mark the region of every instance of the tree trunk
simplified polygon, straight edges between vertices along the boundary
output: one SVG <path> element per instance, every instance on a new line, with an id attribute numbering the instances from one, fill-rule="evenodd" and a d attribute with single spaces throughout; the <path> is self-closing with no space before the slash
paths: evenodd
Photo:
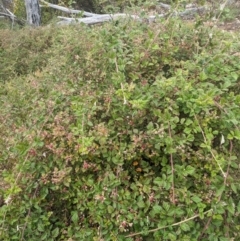
<path id="1" fill-rule="evenodd" d="M 37 27 L 38 26 L 40 26 L 41 20 L 41 16 L 39 2 L 38 0 L 25 0 L 26 11 L 27 15 L 27 21 L 29 25 Z"/>

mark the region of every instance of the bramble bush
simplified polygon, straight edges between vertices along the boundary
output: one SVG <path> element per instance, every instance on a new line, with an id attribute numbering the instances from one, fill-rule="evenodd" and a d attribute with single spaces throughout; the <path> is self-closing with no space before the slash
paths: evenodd
<path id="1" fill-rule="evenodd" d="M 195 24 L 183 22 L 178 19 L 168 19 L 151 25 L 124 20 L 89 28 L 82 25 L 40 30 L 22 30 L 17 40 L 8 36 L 17 36 L 19 32 L 0 31 L 0 62 L 1 68 L 0 123 L 0 166 L 2 174 L 0 180 L 2 203 L 0 209 L 0 239 L 5 241 L 20 240 L 42 241 L 69 240 L 158 240 L 221 241 L 238 240 L 240 231 L 239 173 L 240 109 L 240 95 L 239 36 L 206 27 L 199 21 Z"/>

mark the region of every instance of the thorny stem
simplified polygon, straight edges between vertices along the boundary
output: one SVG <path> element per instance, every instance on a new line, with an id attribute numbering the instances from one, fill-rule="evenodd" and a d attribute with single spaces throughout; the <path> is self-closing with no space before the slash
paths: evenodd
<path id="1" fill-rule="evenodd" d="M 216 162 L 217 163 L 220 170 L 224 178 L 226 178 L 226 172 L 225 174 L 220 164 L 214 154 L 212 150 L 211 149 L 209 150 L 213 158 Z M 195 118 L 198 123 L 198 125 L 201 131 L 201 132 L 204 139 L 204 141 L 207 145 L 207 139 L 203 130 L 196 116 L 194 115 Z"/>
<path id="2" fill-rule="evenodd" d="M 200 214 L 198 214 L 196 215 L 191 217 L 187 219 L 185 219 L 179 222 L 169 225 L 163 226 L 158 228 L 152 229 L 148 231 L 150 233 L 158 231 L 162 229 L 164 229 L 170 227 L 177 226 L 189 221 L 194 219 L 200 216 Z M 141 234 L 145 232 L 137 232 L 139 233 L 135 233 L 125 236 L 125 238 L 136 236 Z M 212 209 L 209 210 L 203 213 L 204 214 L 205 214 L 212 211 Z"/>
<path id="3" fill-rule="evenodd" d="M 198 239 L 198 240 L 202 240 L 203 237 L 205 232 L 208 228 L 210 223 L 212 220 L 212 216 L 210 217 L 209 218 L 204 228 L 203 229 L 203 230 L 199 238 Z"/>
<path id="4" fill-rule="evenodd" d="M 20 241 L 22 241 L 24 238 L 25 229 L 26 229 L 28 222 L 28 218 L 29 218 L 31 213 L 31 209 L 29 208 L 27 215 L 25 225 L 24 223 L 23 229 L 21 234 L 21 238 Z M 38 189 L 39 189 L 39 183 L 38 186 L 37 186 L 33 195 L 33 198 L 36 197 Z"/>
<path id="5" fill-rule="evenodd" d="M 174 169 L 173 156 L 171 152 L 170 157 L 171 168 L 172 174 L 172 202 L 175 206 L 175 195 L 174 180 Z M 169 138 L 170 137 L 172 140 L 171 127 L 169 123 L 168 123 Z"/>
<path id="6" fill-rule="evenodd" d="M 124 91 L 124 87 L 122 83 L 121 84 L 121 88 L 123 95 L 123 100 L 124 98 L 123 104 L 126 105 L 127 103 L 127 102 Z"/>
<path id="7" fill-rule="evenodd" d="M 224 184 L 226 184 L 228 174 L 229 174 L 230 165 L 231 163 L 231 159 L 228 164 L 226 175 L 226 177 L 224 181 Z M 232 141 L 230 139 L 230 145 L 229 152 L 231 158 L 233 147 Z"/>
<path id="8" fill-rule="evenodd" d="M 123 83 L 121 81 L 121 88 L 123 95 L 123 100 L 124 98 L 123 103 L 124 105 L 127 104 L 127 101 L 125 96 Z M 117 65 L 117 60 L 115 57 L 115 62 L 116 70 L 117 74 L 119 72 L 118 63 Z"/>
<path id="9" fill-rule="evenodd" d="M 117 59 L 116 58 L 114 59 L 116 70 L 117 74 L 119 71 L 118 64 L 117 63 Z"/>
<path id="10" fill-rule="evenodd" d="M 207 230 L 212 219 L 212 215 L 208 220 L 200 236 L 200 240 L 199 238 L 200 241 L 203 236 L 206 230 Z M 231 161 L 231 159 L 228 163 L 227 171 L 224 178 L 224 185 L 226 185 L 227 179 L 229 172 Z M 230 146 L 229 151 L 230 157 L 231 157 L 233 146 L 231 139 L 230 142 Z M 222 194 L 221 194 L 218 199 L 218 202 L 220 202 L 222 197 Z"/>

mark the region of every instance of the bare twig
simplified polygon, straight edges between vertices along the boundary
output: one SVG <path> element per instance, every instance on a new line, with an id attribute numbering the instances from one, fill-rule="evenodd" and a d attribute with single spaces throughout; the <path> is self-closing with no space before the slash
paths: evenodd
<path id="1" fill-rule="evenodd" d="M 68 8 L 61 6 L 55 4 L 49 3 L 43 0 L 40 0 L 40 2 L 41 2 L 47 6 L 48 7 L 50 7 L 54 9 L 59 10 L 66 13 L 73 14 L 83 14 L 83 16 L 91 17 L 94 16 L 98 16 L 98 14 L 96 14 L 80 10 L 76 10 Z M 42 7 L 45 5 L 41 6 Z"/>
<path id="2" fill-rule="evenodd" d="M 172 202 L 175 206 L 175 195 L 174 180 L 174 169 L 173 156 L 171 152 L 170 157 L 171 168 L 172 174 Z M 172 140 L 171 127 L 169 123 L 168 123 L 169 138 L 170 137 Z"/>
<path id="3" fill-rule="evenodd" d="M 211 149 L 209 150 L 213 158 L 216 162 L 224 178 L 226 177 L 226 174 L 223 170 L 219 162 Z M 207 140 L 206 136 L 196 116 L 194 115 L 195 118 L 198 123 L 198 125 L 201 131 L 202 135 L 204 139 L 205 144 L 209 143 L 207 141 Z"/>
<path id="4" fill-rule="evenodd" d="M 9 10 L 5 8 L 1 5 L 0 6 L 3 10 L 5 12 L 0 12 L 0 17 L 7 18 L 9 18 L 12 22 L 12 26 L 14 23 L 15 22 L 16 22 L 21 25 L 24 25 L 24 21 L 23 21 L 19 19 Z"/>
<path id="5" fill-rule="evenodd" d="M 158 228 L 152 229 L 148 231 L 150 233 L 158 231 L 162 229 L 164 229 L 170 227 L 177 226 L 189 221 L 194 219 L 200 216 L 200 214 L 198 214 L 196 215 L 191 217 L 183 220 L 179 222 L 169 225 L 163 226 Z M 142 231 L 142 232 L 135 233 L 125 236 L 127 239 L 127 237 L 131 237 L 139 235 L 144 233 L 146 231 Z M 204 212 L 203 214 L 206 214 L 212 211 L 212 209 L 209 210 Z"/>
<path id="6" fill-rule="evenodd" d="M 205 231 L 207 230 L 209 226 L 211 221 L 212 221 L 212 216 L 210 217 L 209 218 L 203 229 L 199 238 L 200 241 L 204 235 Z M 230 164 L 231 164 L 231 160 L 229 160 L 227 169 L 226 174 L 224 178 L 224 185 L 228 184 L 227 183 L 227 178 L 229 174 Z M 231 158 L 233 146 L 231 139 L 230 141 L 229 155 Z M 220 202 L 222 197 L 222 192 L 218 199 L 218 202 Z"/>
<path id="7" fill-rule="evenodd" d="M 199 238 L 198 239 L 198 240 L 202 240 L 203 237 L 205 232 L 208 228 L 210 224 L 210 223 L 212 220 L 212 216 L 210 217 L 209 218 L 203 229 L 203 230 Z"/>

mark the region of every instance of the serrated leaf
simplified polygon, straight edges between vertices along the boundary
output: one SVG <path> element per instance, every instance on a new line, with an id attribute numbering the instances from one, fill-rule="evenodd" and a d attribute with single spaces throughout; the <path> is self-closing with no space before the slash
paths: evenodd
<path id="1" fill-rule="evenodd" d="M 222 186 L 218 188 L 216 192 L 216 196 L 220 196 L 223 192 L 225 189 L 225 185 L 222 185 Z"/>
<path id="2" fill-rule="evenodd" d="M 229 241 L 229 238 L 221 237 L 220 236 L 220 241 Z"/>
<path id="3" fill-rule="evenodd" d="M 236 185 L 233 183 L 231 183 L 231 188 L 233 192 L 237 194 L 238 193 Z"/>
<path id="4" fill-rule="evenodd" d="M 222 201 L 221 201 L 217 207 L 215 211 L 216 214 L 224 214 L 226 210 L 227 203 Z"/>
<path id="5" fill-rule="evenodd" d="M 189 231 L 190 229 L 189 225 L 186 223 L 182 223 L 180 226 L 180 228 L 184 231 Z"/>
<path id="6" fill-rule="evenodd" d="M 208 77 L 205 72 L 201 72 L 199 76 L 200 80 L 203 81 L 207 79 Z"/>
<path id="7" fill-rule="evenodd" d="M 194 122 L 190 119 L 187 119 L 185 123 L 185 125 L 189 126 L 189 125 L 193 123 Z"/>
<path id="8" fill-rule="evenodd" d="M 234 132 L 234 137 L 239 140 L 240 140 L 240 132 L 237 128 Z"/>
<path id="9" fill-rule="evenodd" d="M 216 214 L 212 216 L 214 220 L 223 220 L 223 218 L 221 214 Z"/>
<path id="10" fill-rule="evenodd" d="M 230 199 L 227 206 L 227 210 L 233 215 L 235 214 L 235 205 L 231 197 Z"/>
<path id="11" fill-rule="evenodd" d="M 161 186 L 163 182 L 162 178 L 158 177 L 154 179 L 153 183 L 159 186 Z"/>
<path id="12" fill-rule="evenodd" d="M 194 174 L 196 169 L 193 167 L 189 165 L 184 169 L 186 170 L 184 170 L 186 174 L 190 175 Z"/>
<path id="13" fill-rule="evenodd" d="M 78 218 L 78 213 L 79 212 L 76 211 L 72 212 L 72 214 L 71 219 L 74 224 L 76 224 L 78 222 L 79 216 Z"/>
<path id="14" fill-rule="evenodd" d="M 238 164 L 235 162 L 231 162 L 230 166 L 235 169 L 238 169 Z M 234 158 L 234 156 L 232 157 Z M 235 160 L 236 159 L 234 159 L 234 160 Z"/>
<path id="15" fill-rule="evenodd" d="M 237 81 L 239 77 L 239 74 L 236 72 L 231 72 L 231 77 L 235 80 L 233 81 Z"/>
<path id="16" fill-rule="evenodd" d="M 194 196 L 190 199 L 196 203 L 198 203 L 202 201 L 202 199 L 195 195 L 196 196 Z"/>
<path id="17" fill-rule="evenodd" d="M 59 235 L 59 228 L 55 228 L 52 232 L 52 237 L 55 238 Z"/>
<path id="18" fill-rule="evenodd" d="M 163 202 L 163 208 L 167 211 L 168 211 L 170 207 L 169 203 L 165 202 Z"/>
<path id="19" fill-rule="evenodd" d="M 113 207 L 109 205 L 107 208 L 108 212 L 108 213 L 112 214 L 114 210 L 114 208 Z"/>
<path id="20" fill-rule="evenodd" d="M 181 241 L 192 241 L 192 238 L 190 236 L 184 235 L 184 236 Z"/>
<path id="21" fill-rule="evenodd" d="M 141 200 L 137 203 L 137 206 L 140 208 L 144 208 L 145 207 L 145 203 Z"/>
<path id="22" fill-rule="evenodd" d="M 48 240 L 46 239 L 48 235 L 48 234 L 49 233 L 45 232 L 41 235 L 41 240 Z"/>
<path id="23" fill-rule="evenodd" d="M 158 44 L 154 44 L 152 47 L 153 50 L 159 50 L 160 48 Z"/>
<path id="24" fill-rule="evenodd" d="M 149 122 L 147 126 L 147 130 L 152 130 L 154 127 L 153 123 L 151 122 Z"/>
<path id="25" fill-rule="evenodd" d="M 171 241 L 173 241 L 177 240 L 177 236 L 171 233 L 170 234 L 169 232 L 168 237 Z"/>
<path id="26" fill-rule="evenodd" d="M 88 120 L 87 125 L 92 127 L 93 125 L 93 124 L 90 120 L 89 122 Z"/>
<path id="27" fill-rule="evenodd" d="M 37 229 L 39 230 L 37 231 L 43 232 L 44 231 L 44 227 L 42 223 L 40 223 L 42 222 L 38 223 Z"/>
<path id="28" fill-rule="evenodd" d="M 239 200 L 237 207 L 237 210 L 240 214 L 240 202 Z"/>
<path id="29" fill-rule="evenodd" d="M 184 215 L 185 213 L 185 211 L 181 209 L 176 209 L 175 211 L 176 215 L 180 217 Z"/>
<path id="30" fill-rule="evenodd" d="M 189 134 L 192 132 L 192 129 L 187 127 L 184 129 L 184 133 Z"/>
<path id="31" fill-rule="evenodd" d="M 153 210 L 155 214 L 160 213 L 161 213 L 162 207 L 158 205 L 154 205 L 153 208 Z"/>
<path id="32" fill-rule="evenodd" d="M 139 132 L 139 130 L 137 129 L 133 129 L 133 133 L 136 134 L 140 133 Z"/>
<path id="33" fill-rule="evenodd" d="M 202 221 L 204 218 L 204 214 L 202 210 L 200 213 L 199 211 L 199 217 Z"/>

